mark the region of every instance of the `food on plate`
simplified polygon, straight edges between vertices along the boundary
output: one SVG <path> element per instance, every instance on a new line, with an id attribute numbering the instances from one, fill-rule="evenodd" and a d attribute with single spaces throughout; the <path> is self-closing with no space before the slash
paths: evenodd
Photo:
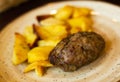
<path id="1" fill-rule="evenodd" d="M 72 14 L 74 11 L 73 12 L 74 8 L 73 6 L 66 5 L 68 6 L 64 6 L 63 8 L 58 9 L 57 13 L 55 14 L 55 18 L 62 20 L 64 20 L 69 19 L 72 15 Z"/>
<path id="2" fill-rule="evenodd" d="M 14 65 L 19 64 L 24 62 L 28 63 L 28 64 L 24 70 L 24 73 L 26 73 L 30 71 L 35 70 L 36 74 L 39 76 L 40 76 L 44 75 L 46 68 L 52 67 L 55 65 L 63 68 L 63 70 L 68 71 L 73 71 L 86 64 L 89 63 L 94 60 L 98 57 L 100 51 L 102 51 L 101 47 L 102 48 L 104 48 L 104 42 L 100 37 L 100 41 L 99 42 L 97 38 L 100 36 L 95 33 L 92 32 L 92 28 L 93 22 L 91 16 L 91 9 L 84 7 L 76 7 L 68 5 L 56 10 L 58 11 L 54 14 L 47 15 L 49 14 L 44 15 L 36 16 L 38 23 L 39 24 L 31 24 L 31 26 L 27 26 L 25 29 L 23 34 L 15 33 L 15 39 L 14 48 L 13 52 L 14 52 L 12 60 Z M 95 52 L 91 50 L 95 48 Z M 98 47 L 95 47 L 100 44 L 102 44 Z M 74 57 L 73 54 L 77 56 L 78 57 Z M 80 60 L 82 57 L 84 61 Z M 72 42 L 72 40 L 75 40 L 75 42 Z M 96 43 L 98 43 L 97 45 L 93 45 Z M 76 45 L 82 45 L 77 47 Z M 89 50 L 83 50 L 84 48 Z M 91 39 L 87 37 L 92 37 Z M 72 46 L 77 48 L 72 48 Z M 81 40 L 81 43 L 77 43 L 80 42 Z M 56 56 L 61 55 L 58 57 Z M 85 35 L 85 37 L 82 36 Z M 80 49 L 80 50 L 78 49 L 79 47 Z M 62 48 L 63 50 L 63 51 L 61 50 Z M 91 56 L 94 55 L 94 57 Z M 70 61 L 73 60 L 73 62 Z M 87 41 L 89 42 L 84 42 Z M 68 46 L 69 48 L 66 47 Z M 89 55 L 87 54 L 90 53 Z M 62 57 L 63 59 L 60 58 Z"/>
<path id="3" fill-rule="evenodd" d="M 71 31 L 71 34 L 81 31 L 91 31 L 91 27 L 93 26 L 91 26 L 93 22 L 92 21 L 90 18 L 86 17 L 80 17 L 78 18 L 73 18 L 68 20 L 68 24 L 72 27 L 70 33 Z M 76 29 L 76 30 L 75 31 L 75 29 Z"/>
<path id="4" fill-rule="evenodd" d="M 18 33 L 15 33 L 15 39 L 13 51 L 12 61 L 14 65 L 15 64 L 16 65 L 21 63 L 27 60 L 27 54 L 29 51 L 29 46 L 28 46 L 24 36 Z"/>
<path id="5" fill-rule="evenodd" d="M 65 38 L 56 45 L 56 46 L 51 52 L 49 56 L 50 63 L 52 63 L 52 64 L 61 68 L 65 71 L 74 71 L 81 67 L 82 66 L 83 66 L 90 63 L 99 57 L 99 55 L 103 50 L 105 47 L 105 42 L 103 38 L 98 34 L 94 32 L 80 32 L 70 35 L 66 38 Z"/>
<path id="6" fill-rule="evenodd" d="M 61 25 L 65 24 L 65 22 L 61 20 L 57 19 L 53 17 L 48 17 L 50 18 L 47 18 L 41 21 L 40 24 L 41 25 L 46 26 L 57 25 Z"/>
<path id="7" fill-rule="evenodd" d="M 54 46 L 55 47 L 60 40 L 39 40 L 38 42 L 38 46 Z"/>
<path id="8" fill-rule="evenodd" d="M 40 66 L 36 66 L 35 71 L 38 76 L 43 76 L 44 72 L 45 72 L 45 68 Z"/>
<path id="9" fill-rule="evenodd" d="M 23 34 L 26 39 L 28 45 L 31 47 L 33 46 L 35 41 L 36 41 L 37 37 L 37 36 L 34 32 L 34 30 L 32 26 L 29 26 L 25 28 L 24 34 Z"/>
<path id="10" fill-rule="evenodd" d="M 54 47 L 52 46 L 38 46 L 40 47 L 36 47 L 30 50 L 27 55 L 28 55 L 28 63 L 32 63 L 36 61 L 44 60 L 48 60 L 48 56 L 50 52 Z"/>
<path id="11" fill-rule="evenodd" d="M 53 65 L 48 61 L 44 61 L 40 60 L 42 61 L 37 61 L 30 64 L 25 68 L 24 72 L 28 72 L 35 69 L 37 67 L 35 66 L 48 67 L 52 67 Z"/>
<path id="12" fill-rule="evenodd" d="M 37 32 L 38 36 L 42 39 L 55 39 L 53 40 L 57 39 L 61 39 L 67 36 L 67 27 L 64 25 L 55 25 L 47 26 L 43 26 L 43 27 L 35 25 L 34 27 L 36 32 Z"/>
<path id="13" fill-rule="evenodd" d="M 38 76 L 42 76 L 44 74 L 45 70 L 45 68 L 54 66 L 51 64 L 49 63 L 51 62 L 45 61 L 36 61 L 38 62 L 34 62 L 30 64 L 25 68 L 24 73 L 26 73 L 30 71 L 35 70 L 35 71 Z"/>
<path id="14" fill-rule="evenodd" d="M 92 10 L 88 8 L 84 7 L 76 7 L 68 5 L 63 7 L 59 9 L 58 10 L 56 14 L 55 13 L 55 18 L 62 20 L 66 20 L 70 18 L 77 18 L 83 16 L 90 16 L 90 14 Z"/>

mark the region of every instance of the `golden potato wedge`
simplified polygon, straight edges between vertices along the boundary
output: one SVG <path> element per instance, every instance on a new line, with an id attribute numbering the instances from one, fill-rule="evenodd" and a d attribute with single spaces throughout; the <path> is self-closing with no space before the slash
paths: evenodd
<path id="1" fill-rule="evenodd" d="M 59 41 L 60 43 L 60 40 L 39 40 L 38 42 L 38 46 L 56 46 Z"/>
<path id="2" fill-rule="evenodd" d="M 37 61 L 38 65 L 42 66 L 43 67 L 52 67 L 53 65 L 48 61 Z"/>
<path id="3" fill-rule="evenodd" d="M 61 20 L 57 19 L 53 17 L 48 17 L 50 18 L 45 19 L 41 21 L 40 20 L 40 25 L 45 26 L 57 25 L 61 25 L 65 24 L 65 22 Z"/>
<path id="4" fill-rule="evenodd" d="M 44 40 L 47 39 L 56 39 L 54 40 L 58 39 L 61 39 L 67 36 L 68 32 L 67 34 L 67 26 L 63 25 L 52 25 L 50 26 L 45 26 L 43 27 L 35 26 L 36 31 L 40 38 Z"/>
<path id="5" fill-rule="evenodd" d="M 49 67 L 54 66 L 48 61 L 36 61 L 38 62 L 34 62 L 30 64 L 25 68 L 24 73 L 34 70 L 36 67 L 36 66 Z"/>
<path id="6" fill-rule="evenodd" d="M 68 5 L 63 7 L 59 9 L 58 10 L 56 14 L 55 13 L 55 18 L 62 20 L 65 20 L 71 17 L 73 12 L 73 7 Z"/>
<path id="7" fill-rule="evenodd" d="M 26 39 L 27 42 L 30 47 L 33 46 L 33 45 L 37 38 L 37 35 L 35 34 L 32 26 L 29 26 L 25 28 L 24 34 L 23 34 Z"/>
<path id="8" fill-rule="evenodd" d="M 30 64 L 24 69 L 24 73 L 34 70 L 38 64 L 38 62 L 34 62 Z"/>
<path id="9" fill-rule="evenodd" d="M 82 32 L 83 31 L 87 31 L 91 30 L 92 25 L 93 23 L 91 19 L 87 17 L 85 17 L 81 16 L 83 17 L 69 19 L 68 21 L 69 25 L 73 28 L 80 28 Z"/>
<path id="10" fill-rule="evenodd" d="M 43 27 L 47 29 L 45 30 L 48 30 L 51 34 L 51 36 L 49 36 L 49 39 L 55 39 L 53 40 L 61 39 L 66 37 L 68 33 L 67 30 L 67 26 L 63 25 L 51 25 L 53 26 Z"/>
<path id="11" fill-rule="evenodd" d="M 37 75 L 41 77 L 41 75 L 42 77 L 45 71 L 45 68 L 40 66 L 36 66 L 35 71 Z"/>
<path id="12" fill-rule="evenodd" d="M 92 10 L 88 8 L 82 7 L 80 8 L 74 8 L 74 11 L 72 17 L 75 18 L 83 16 L 90 16 Z"/>
<path id="13" fill-rule="evenodd" d="M 14 45 L 13 54 L 12 60 L 13 64 L 15 64 L 16 65 L 21 63 L 25 61 L 26 59 L 27 61 L 27 54 L 29 51 L 29 46 L 27 44 L 26 40 L 23 35 L 19 34 L 20 33 L 15 33 L 15 41 Z"/>
<path id="14" fill-rule="evenodd" d="M 34 28 L 38 36 L 42 39 L 48 39 L 50 35 L 51 36 L 53 35 L 46 29 L 37 25 L 34 25 Z"/>
<path id="15" fill-rule="evenodd" d="M 50 51 L 55 47 L 51 46 L 38 46 L 40 47 L 36 47 L 32 49 L 28 52 L 28 62 L 31 63 L 42 60 L 48 60 L 48 58 Z"/>
<path id="16" fill-rule="evenodd" d="M 79 27 L 72 27 L 70 31 L 71 34 L 76 33 L 81 31 L 81 28 Z"/>

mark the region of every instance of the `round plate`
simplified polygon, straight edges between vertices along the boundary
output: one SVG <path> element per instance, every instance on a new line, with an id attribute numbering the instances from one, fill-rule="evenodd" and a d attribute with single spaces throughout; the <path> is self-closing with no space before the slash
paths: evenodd
<path id="1" fill-rule="evenodd" d="M 114 82 L 119 80 L 120 76 L 120 49 L 120 19 L 120 8 L 118 7 L 107 3 L 95 1 L 67 1 L 63 2 L 51 3 L 36 9 L 32 10 L 18 18 L 11 23 L 6 26 L 5 29 L 2 30 L 0 34 L 0 82 Z M 106 46 L 105 50 L 102 54 L 97 60 L 92 63 L 88 65 L 84 66 L 78 70 L 73 72 L 63 72 L 61 69 L 57 68 L 51 68 L 47 70 L 46 74 L 42 77 L 38 77 L 35 73 L 36 72 L 31 72 L 24 74 L 23 71 L 26 66 L 26 64 L 25 63 L 15 66 L 12 64 L 11 59 L 13 52 L 14 37 L 14 33 L 17 32 L 22 33 L 25 27 L 34 24 L 32 23 L 37 23 L 36 19 L 35 19 L 37 15 L 48 14 L 53 10 L 57 10 L 59 8 L 64 6 L 65 5 L 71 5 L 81 7 L 86 7 L 90 8 L 94 10 L 93 14 L 94 25 L 93 27 L 94 31 L 102 35 L 106 42 Z"/>

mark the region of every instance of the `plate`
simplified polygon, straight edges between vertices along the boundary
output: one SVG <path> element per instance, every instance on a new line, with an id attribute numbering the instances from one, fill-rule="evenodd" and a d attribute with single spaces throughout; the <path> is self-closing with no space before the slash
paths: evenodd
<path id="1" fill-rule="evenodd" d="M 65 1 L 63 2 L 51 3 L 38 8 L 34 9 L 27 13 L 21 16 L 9 24 L 1 31 L 0 36 L 0 82 L 115 82 L 119 80 L 120 76 L 120 49 L 120 19 L 120 8 L 117 6 L 103 2 L 95 1 Z M 90 64 L 85 66 L 74 72 L 63 72 L 61 69 L 57 68 L 52 68 L 48 69 L 47 73 L 42 77 L 38 77 L 35 73 L 36 72 L 31 72 L 24 74 L 23 71 L 26 65 L 25 63 L 21 64 L 22 65 L 15 66 L 12 64 L 11 59 L 13 53 L 14 33 L 17 32 L 22 33 L 25 26 L 28 26 L 34 24 L 32 23 L 37 23 L 36 19 L 35 18 L 37 15 L 48 14 L 52 11 L 56 10 L 59 8 L 64 6 L 65 5 L 71 5 L 81 7 L 88 7 L 94 10 L 92 18 L 93 18 L 94 22 L 94 27 L 93 25 L 94 31 L 95 31 L 102 35 L 106 42 L 106 46 L 105 51 L 104 51 L 102 56 L 100 56 L 97 60 Z"/>

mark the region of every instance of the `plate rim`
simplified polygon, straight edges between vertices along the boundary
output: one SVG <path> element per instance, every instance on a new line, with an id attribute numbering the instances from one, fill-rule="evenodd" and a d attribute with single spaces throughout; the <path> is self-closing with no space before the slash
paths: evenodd
<path id="1" fill-rule="evenodd" d="M 101 1 L 62 1 L 58 2 L 54 2 L 46 4 L 42 6 L 40 6 L 29 11 L 16 18 L 4 27 L 3 28 L 1 32 L 0 30 L 0 37 L 3 37 L 1 36 L 3 32 L 4 33 L 6 30 L 7 29 L 11 27 L 8 27 L 12 25 L 10 24 L 12 24 L 21 18 L 23 18 L 23 17 L 28 15 L 30 13 L 36 11 L 41 8 L 45 8 L 43 7 L 54 4 L 58 4 L 59 2 L 59 4 L 69 2 L 88 2 L 86 3 L 91 2 L 89 3 L 93 2 L 91 3 L 97 3 L 95 2 L 102 4 L 106 4 L 110 6 L 115 7 L 120 9 L 120 7 L 116 5 L 109 3 Z"/>

